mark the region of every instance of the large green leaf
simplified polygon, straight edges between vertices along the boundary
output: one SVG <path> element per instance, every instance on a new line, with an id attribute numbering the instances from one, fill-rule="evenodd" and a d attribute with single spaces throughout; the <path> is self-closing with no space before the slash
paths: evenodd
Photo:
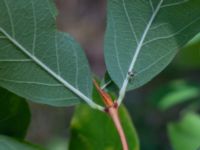
<path id="1" fill-rule="evenodd" d="M 71 150 L 81 149 L 82 150 L 120 150 L 122 149 L 120 140 L 117 132 L 112 121 L 109 117 L 109 116 L 99 111 L 93 110 L 86 105 L 81 104 L 83 105 L 78 106 L 72 120 L 71 127 L 71 136 L 69 148 Z M 139 150 L 139 145 L 137 135 L 135 130 L 132 124 L 128 114 L 125 108 L 126 107 L 120 106 L 121 107 L 119 111 L 120 116 L 121 120 L 123 126 L 130 150 Z"/>
<path id="2" fill-rule="evenodd" d="M 94 110 L 90 108 L 86 105 L 81 104 L 81 105 L 77 107 L 71 123 L 71 136 L 69 144 L 69 150 L 80 150 L 78 149 L 85 150 L 120 150 L 122 149 L 120 140 L 118 134 L 110 117 L 106 114 L 96 110 Z M 128 142 L 129 148 L 131 150 L 139 150 L 139 143 L 136 131 L 128 114 L 124 106 L 122 105 L 119 110 L 119 114 L 126 137 Z M 97 97 L 94 99 L 98 99 Z"/>
<path id="3" fill-rule="evenodd" d="M 91 93 L 92 85 L 90 73 L 87 61 L 85 56 L 79 45 L 67 34 L 56 31 L 55 19 L 56 15 L 53 0 L 1 0 L 0 3 L 0 85 L 17 94 L 33 101 L 36 102 L 59 106 L 69 105 L 74 104 L 79 102 L 79 99 L 73 93 L 77 94 L 87 101 Z"/>
<path id="4" fill-rule="evenodd" d="M 84 150 L 121 150 L 121 143 L 119 137 L 119 136 L 114 125 L 114 124 L 109 116 L 105 113 L 99 112 L 101 111 L 94 110 L 83 104 L 78 106 L 77 107 L 71 122 L 71 131 L 70 129 L 71 134 L 69 144 L 69 150 L 79 149 Z M 138 150 L 140 149 L 138 136 L 131 119 L 126 109 L 122 104 L 119 109 L 119 115 L 127 140 L 129 147 L 130 150 Z M 100 95 L 99 94 L 95 88 L 93 91 L 93 99 L 97 102 L 101 104 L 103 104 L 103 102 Z M 113 98 L 115 97 L 113 94 Z"/>
<path id="5" fill-rule="evenodd" d="M 129 73 L 133 72 L 134 76 L 133 82 L 130 82 L 128 89 L 134 89 L 144 84 L 150 80 L 165 68 L 173 58 L 179 49 L 191 39 L 196 34 L 200 31 L 199 25 L 200 23 L 200 0 L 108 0 L 108 20 L 105 41 L 105 58 L 108 71 L 111 77 L 118 86 L 123 88 L 127 86 L 129 77 Z"/>
<path id="6" fill-rule="evenodd" d="M 200 116 L 194 113 L 187 113 L 179 123 L 170 123 L 168 127 L 168 133 L 174 150 L 197 150 L 197 148 L 200 148 Z"/>
<path id="7" fill-rule="evenodd" d="M 0 150 L 43 150 L 43 149 L 37 146 L 32 145 L 27 143 L 21 142 L 11 138 L 5 136 L 1 136 L 0 134 Z"/>
<path id="8" fill-rule="evenodd" d="M 18 138 L 22 138 L 25 136 L 27 129 L 29 125 L 30 119 L 30 113 L 28 105 L 25 100 L 1 88 L 0 89 L 0 134 L 2 134 Z"/>

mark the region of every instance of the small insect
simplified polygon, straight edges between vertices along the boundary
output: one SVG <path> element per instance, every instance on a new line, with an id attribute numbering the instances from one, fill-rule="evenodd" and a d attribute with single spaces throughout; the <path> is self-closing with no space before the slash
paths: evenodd
<path id="1" fill-rule="evenodd" d="M 135 76 L 135 72 L 131 71 L 128 72 L 128 77 L 130 82 L 133 81 L 133 80 Z"/>

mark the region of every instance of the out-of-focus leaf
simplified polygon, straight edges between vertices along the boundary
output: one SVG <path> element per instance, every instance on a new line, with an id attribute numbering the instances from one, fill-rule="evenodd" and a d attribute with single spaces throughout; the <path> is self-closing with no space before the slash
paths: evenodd
<path id="1" fill-rule="evenodd" d="M 180 122 L 176 123 L 170 123 L 168 126 L 168 131 L 169 137 L 171 141 L 172 147 L 173 145 L 174 150 L 199 150 L 196 148 L 200 148 L 200 116 L 194 113 L 192 113 L 190 112 L 185 115 Z"/>
<path id="2" fill-rule="evenodd" d="M 32 145 L 27 143 L 21 142 L 11 138 L 4 136 L 0 135 L 0 150 L 45 150 L 41 148 L 40 148 L 37 146 Z"/>
<path id="3" fill-rule="evenodd" d="M 161 87 L 154 91 L 153 92 L 151 98 L 154 103 L 160 108 L 158 109 L 165 110 L 173 106 L 186 101 L 193 100 L 196 98 L 198 98 L 200 95 L 200 85 L 194 84 L 192 84 L 186 81 L 182 80 L 177 80 Z"/>
<path id="4" fill-rule="evenodd" d="M 126 84 L 129 76 L 128 74 L 132 72 L 135 74 L 134 78 L 134 82 L 129 82 L 128 89 L 129 90 L 142 86 L 149 81 L 164 69 L 169 64 L 176 54 L 179 49 L 183 47 L 186 43 L 198 33 L 200 32 L 199 23 L 200 25 L 200 8 L 199 10 L 200 0 L 108 0 L 108 12 L 107 27 L 105 41 L 105 55 L 106 65 L 109 73 L 114 82 L 121 88 L 124 83 Z"/>
<path id="5" fill-rule="evenodd" d="M 122 150 L 121 143 L 117 132 L 112 121 L 107 114 L 105 114 L 99 111 L 93 110 L 86 105 L 81 105 L 77 107 L 77 108 L 71 123 L 71 136 L 69 148 L 71 150 L 81 149 L 82 150 Z M 121 106 L 119 112 L 122 124 L 123 127 L 126 135 L 130 150 L 139 150 L 139 144 L 137 135 L 130 118 L 124 106 Z"/>
<path id="6" fill-rule="evenodd" d="M 67 139 L 61 138 L 54 138 L 48 142 L 47 149 L 50 150 L 67 150 L 68 144 L 68 143 Z"/>
<path id="7" fill-rule="evenodd" d="M 95 110 L 92 109 L 86 105 L 82 104 L 76 108 L 76 110 L 71 123 L 71 135 L 69 143 L 69 150 L 74 150 L 78 149 L 85 150 L 121 150 L 121 142 L 115 127 L 110 117 L 105 113 Z M 122 105 L 119 109 L 119 115 L 126 135 L 130 150 L 139 150 L 139 142 L 136 131 L 133 125 L 129 115 L 124 106 Z M 102 102 L 101 98 L 95 88 L 93 94 L 93 99 L 95 99 L 98 103 L 102 104 Z"/>
<path id="8" fill-rule="evenodd" d="M 29 125 L 30 119 L 30 113 L 29 108 L 27 102 L 23 99 L 11 93 L 4 89 L 0 88 L 0 134 L 6 135 L 18 138 L 22 138 L 25 136 L 27 129 Z"/>
<path id="9" fill-rule="evenodd" d="M 177 56 L 174 62 L 174 65 L 180 69 L 196 69 L 200 67 L 200 34 L 199 34 L 194 38 L 182 49 L 181 50 L 179 54 Z"/>

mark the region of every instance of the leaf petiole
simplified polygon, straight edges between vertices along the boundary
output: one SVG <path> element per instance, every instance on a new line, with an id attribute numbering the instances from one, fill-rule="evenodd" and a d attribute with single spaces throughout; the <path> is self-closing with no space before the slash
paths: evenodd
<path id="1" fill-rule="evenodd" d="M 104 103 L 105 103 L 106 107 L 105 112 L 107 112 L 111 118 L 118 132 L 119 136 L 120 137 L 123 149 L 124 150 L 128 150 L 128 146 L 125 134 L 124 133 L 120 120 L 118 112 L 118 106 L 119 106 L 117 102 L 118 101 L 113 102 L 109 94 L 102 90 L 99 86 L 95 80 L 93 80 L 93 82 L 96 88 L 100 94 Z"/>

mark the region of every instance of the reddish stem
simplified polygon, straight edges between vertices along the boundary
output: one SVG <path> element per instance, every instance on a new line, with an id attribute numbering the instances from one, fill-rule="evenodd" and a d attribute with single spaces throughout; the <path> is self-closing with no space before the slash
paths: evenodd
<path id="1" fill-rule="evenodd" d="M 115 100 L 115 102 L 113 102 L 109 94 L 105 92 L 105 91 L 101 89 L 95 80 L 93 80 L 93 82 L 96 88 L 100 94 L 104 103 L 105 103 L 106 107 L 105 111 L 107 112 L 112 119 L 117 130 L 120 137 L 123 149 L 124 150 L 128 150 L 128 146 L 126 138 L 120 121 L 118 113 L 118 104 Z"/>
<path id="2" fill-rule="evenodd" d="M 108 108 L 107 110 L 109 115 L 112 119 L 117 130 L 120 137 L 123 149 L 124 150 L 128 150 L 128 146 L 127 142 L 126 137 L 123 130 L 119 117 L 118 112 L 118 106 L 116 102 L 115 102 L 113 106 Z"/>

